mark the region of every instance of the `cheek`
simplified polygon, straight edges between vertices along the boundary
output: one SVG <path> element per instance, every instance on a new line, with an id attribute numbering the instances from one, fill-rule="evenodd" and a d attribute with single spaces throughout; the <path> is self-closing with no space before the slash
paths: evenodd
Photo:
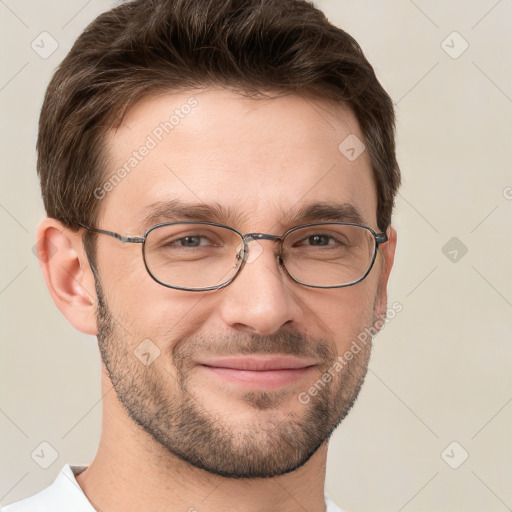
<path id="1" fill-rule="evenodd" d="M 139 317 L 142 307 L 143 311 L 151 303 L 145 299 L 152 280 L 145 270 L 141 254 L 136 247 L 122 247 L 122 249 L 133 249 L 109 254 L 103 261 L 98 261 L 98 268 L 103 294 L 109 310 L 119 327 L 131 333 L 133 323 Z"/>
<path id="2" fill-rule="evenodd" d="M 145 268 L 129 268 L 121 283 L 118 276 L 113 272 L 106 278 L 106 282 L 102 279 L 103 290 L 109 310 L 116 322 L 118 329 L 130 347 L 137 346 L 141 341 L 149 339 L 153 343 L 158 346 L 161 352 L 171 353 L 174 346 L 181 339 L 197 332 L 206 321 L 211 310 L 207 305 L 208 301 L 199 294 L 189 293 L 165 287 L 154 281 L 147 273 Z"/>
<path id="3" fill-rule="evenodd" d="M 336 346 L 339 353 L 343 353 L 350 345 L 354 339 L 368 327 L 372 325 L 373 317 L 374 293 L 374 287 L 365 285 L 364 281 L 353 286 L 336 290 L 323 291 L 323 295 L 319 295 L 312 303 L 311 310 L 317 320 L 322 335 L 331 339 Z"/>

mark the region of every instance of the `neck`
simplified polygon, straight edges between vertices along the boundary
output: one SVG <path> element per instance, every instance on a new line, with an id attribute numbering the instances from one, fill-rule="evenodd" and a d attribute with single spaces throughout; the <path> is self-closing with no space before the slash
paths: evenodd
<path id="1" fill-rule="evenodd" d="M 177 510 L 192 512 L 218 512 L 225 511 L 228 503 L 230 511 L 243 512 L 304 511 L 325 512 L 324 489 L 327 443 L 321 446 L 303 466 L 292 472 L 274 478 L 242 479 L 225 478 L 195 467 L 168 452 L 129 418 L 113 390 L 103 399 L 103 419 L 101 440 L 95 459 L 87 469 L 77 477 L 78 483 L 93 506 L 101 512 L 110 512 L 118 510 L 133 512 L 150 509 L 154 512 Z M 112 385 L 103 381 L 103 396 Z"/>

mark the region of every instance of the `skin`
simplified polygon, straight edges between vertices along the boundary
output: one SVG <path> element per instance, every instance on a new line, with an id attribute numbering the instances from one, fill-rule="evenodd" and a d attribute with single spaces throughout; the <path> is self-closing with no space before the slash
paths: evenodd
<path id="1" fill-rule="evenodd" d="M 139 244 L 125 244 L 101 234 L 97 242 L 97 270 L 100 282 L 96 284 L 82 245 L 82 231 L 72 232 L 53 219 L 45 219 L 39 227 L 40 253 L 53 249 L 53 256 L 40 261 L 53 300 L 75 329 L 98 336 L 103 362 L 103 418 L 101 442 L 93 463 L 76 479 L 93 505 L 100 511 L 223 510 L 251 511 L 298 510 L 323 511 L 327 439 L 320 444 L 300 437 L 306 425 L 322 441 L 339 422 L 353 403 L 365 375 L 370 347 L 356 354 L 345 372 L 338 372 L 321 395 L 306 405 L 297 399 L 299 392 L 306 391 L 331 367 L 336 357 L 346 352 L 358 335 L 385 315 L 387 304 L 386 287 L 395 252 L 396 232 L 391 226 L 387 231 L 389 241 L 380 247 L 374 267 L 363 282 L 342 289 L 314 289 L 295 284 L 277 264 L 272 241 L 250 242 L 256 257 L 228 287 L 216 291 L 191 293 L 167 288 L 156 283 L 145 270 Z M 232 213 L 231 218 L 215 219 L 242 231 L 281 234 L 291 227 L 290 213 L 312 203 L 349 203 L 358 209 L 365 224 L 377 231 L 375 187 L 367 152 L 351 162 L 340 153 L 337 146 L 351 133 L 363 138 L 356 119 L 349 109 L 289 94 L 272 100 L 248 99 L 229 91 L 212 89 L 143 99 L 128 112 L 121 127 L 108 135 L 109 173 L 119 168 L 155 128 L 193 95 L 199 104 L 101 201 L 99 228 L 139 237 L 144 231 L 141 220 L 148 204 L 176 198 L 193 203 L 220 204 Z M 291 383 L 266 392 L 256 385 L 250 388 L 211 375 L 198 363 L 207 359 L 244 352 L 256 355 L 298 354 L 310 361 L 313 367 Z M 219 449 L 217 459 L 210 456 L 216 446 L 196 443 L 189 447 L 181 429 L 153 421 L 157 412 L 178 418 L 186 412 L 194 411 L 203 435 L 216 425 L 221 440 L 230 442 Z M 247 460 L 249 454 L 254 467 L 267 468 L 266 478 L 232 478 L 215 473 L 230 463 Z M 150 339 L 161 352 L 151 365 L 145 366 L 132 354 L 143 339 Z M 204 458 L 192 464 L 172 452 L 172 442 Z M 298 444 L 287 454 L 286 434 L 292 432 Z M 307 424 L 307 415 L 316 411 L 325 421 Z M 251 472 L 251 465 L 240 463 L 236 470 Z M 322 396 L 330 406 L 321 410 Z M 153 426 L 144 429 L 144 420 Z"/>

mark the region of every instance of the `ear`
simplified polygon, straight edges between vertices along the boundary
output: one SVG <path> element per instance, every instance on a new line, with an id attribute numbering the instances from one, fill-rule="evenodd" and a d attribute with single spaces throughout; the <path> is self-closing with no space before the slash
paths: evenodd
<path id="1" fill-rule="evenodd" d="M 61 312 L 74 327 L 85 334 L 97 335 L 96 314 L 96 304 L 97 300 L 94 282 L 94 276 L 88 262 L 82 240 L 81 231 L 74 231 L 66 227 L 56 219 L 46 218 L 40 224 L 37 231 L 37 254 L 46 284 L 56 305 Z"/>
<path id="2" fill-rule="evenodd" d="M 383 326 L 387 311 L 387 285 L 390 273 L 393 266 L 397 240 L 397 234 L 395 229 L 390 225 L 386 231 L 388 239 L 389 241 L 379 246 L 380 268 L 380 274 L 377 295 L 374 305 L 374 327 L 378 332 Z"/>

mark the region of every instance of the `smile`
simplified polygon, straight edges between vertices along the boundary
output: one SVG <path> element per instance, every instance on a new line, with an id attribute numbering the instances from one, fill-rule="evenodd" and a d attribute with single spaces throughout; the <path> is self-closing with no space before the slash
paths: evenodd
<path id="1" fill-rule="evenodd" d="M 316 365 L 314 361 L 290 357 L 277 357 L 248 357 L 226 358 L 200 363 L 199 367 L 203 368 L 209 375 L 226 381 L 244 386 L 268 389 L 289 386 L 298 382 L 313 371 Z"/>

